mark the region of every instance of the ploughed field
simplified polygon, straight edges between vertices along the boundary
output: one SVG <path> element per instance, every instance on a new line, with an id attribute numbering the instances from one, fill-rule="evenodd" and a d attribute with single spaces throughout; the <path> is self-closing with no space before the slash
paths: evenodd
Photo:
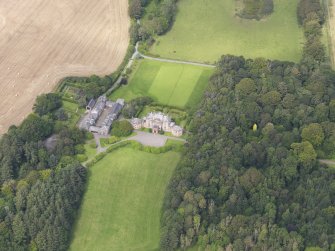
<path id="1" fill-rule="evenodd" d="M 89 177 L 87 190 L 84 196 L 79 217 L 74 230 L 72 242 L 70 248 L 71 251 L 110 250 L 116 251 L 135 250 L 142 251 L 157 250 L 159 246 L 161 209 L 165 190 L 169 180 L 180 158 L 180 154 L 175 152 L 169 152 L 161 154 L 155 154 L 138 151 L 128 147 L 124 147 L 114 151 L 89 169 L 90 173 Z"/>
<path id="2" fill-rule="evenodd" d="M 301 59 L 302 54 L 303 32 L 298 25 L 296 12 L 298 0 L 274 0 L 274 12 L 269 16 L 263 20 L 259 21 L 242 19 L 235 16 L 236 0 L 180 0 L 178 3 L 178 12 L 174 23 L 170 31 L 165 35 L 157 38 L 157 41 L 151 50 L 151 53 L 164 58 L 170 58 L 206 62 L 215 62 L 222 54 L 242 55 L 247 58 L 265 57 L 270 59 L 287 60 L 297 62 Z"/>
<path id="3" fill-rule="evenodd" d="M 24 0 L 12 0 L 10 1 L 0 1 L 0 120 L 0 134 L 4 133 L 11 124 L 18 124 L 30 113 L 36 96 L 42 93 L 50 92 L 61 78 L 68 76 L 76 76 L 96 74 L 103 75 L 113 72 L 121 63 L 125 55 L 129 41 L 128 35 L 129 21 L 127 0 L 100 0 L 99 2 L 86 0 L 64 0 L 50 1 L 36 0 L 32 1 Z"/>
<path id="4" fill-rule="evenodd" d="M 200 100 L 204 90 L 206 87 L 211 74 L 213 73 L 214 69 L 198 66 L 173 63 L 162 62 L 144 59 L 139 61 L 139 65 L 135 69 L 131 76 L 128 84 L 117 89 L 111 96 L 112 99 L 123 98 L 127 101 L 140 96 L 150 96 L 156 101 L 164 105 L 174 106 L 182 108 L 195 106 Z"/>

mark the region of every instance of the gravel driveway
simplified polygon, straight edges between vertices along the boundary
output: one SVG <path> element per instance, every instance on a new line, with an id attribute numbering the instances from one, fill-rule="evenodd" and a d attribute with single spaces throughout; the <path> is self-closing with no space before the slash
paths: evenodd
<path id="1" fill-rule="evenodd" d="M 187 142 L 183 139 L 175 137 L 171 137 L 157 134 L 157 135 L 151 133 L 140 131 L 136 131 L 137 135 L 136 135 L 127 139 L 132 140 L 134 140 L 146 146 L 160 147 L 164 146 L 167 140 L 167 139 L 171 139 L 180 141 Z"/>

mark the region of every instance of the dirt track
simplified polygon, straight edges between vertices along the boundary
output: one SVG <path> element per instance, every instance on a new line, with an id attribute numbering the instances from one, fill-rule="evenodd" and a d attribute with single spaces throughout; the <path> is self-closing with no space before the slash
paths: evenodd
<path id="1" fill-rule="evenodd" d="M 0 134 L 4 133 L 10 125 L 20 123 L 26 115 L 30 113 L 35 99 L 38 94 L 50 92 L 61 78 L 72 75 L 80 76 L 94 74 L 102 75 L 110 73 L 115 70 L 124 58 L 129 41 L 128 30 L 130 22 L 128 16 L 128 0 L 102 0 L 98 1 L 86 0 L 59 0 L 55 1 L 35 0 L 0 0 L 0 129 Z"/>

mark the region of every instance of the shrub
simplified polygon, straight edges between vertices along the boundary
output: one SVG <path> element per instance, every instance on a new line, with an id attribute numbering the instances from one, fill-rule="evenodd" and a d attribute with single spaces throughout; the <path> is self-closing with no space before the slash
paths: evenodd
<path id="1" fill-rule="evenodd" d="M 119 138 L 115 136 L 112 136 L 108 138 L 101 138 L 100 141 L 101 145 L 104 147 L 107 145 L 116 143 L 116 142 L 120 141 L 120 138 Z"/>
<path id="2" fill-rule="evenodd" d="M 75 145 L 75 150 L 77 154 L 83 154 L 85 151 L 85 149 L 83 145 L 77 145 L 76 147 Z"/>
<path id="3" fill-rule="evenodd" d="M 137 116 L 143 110 L 144 106 L 148 105 L 149 104 L 153 102 L 152 98 L 148 97 L 139 97 L 130 101 L 123 110 L 122 113 L 126 118 L 131 118 Z"/>
<path id="4" fill-rule="evenodd" d="M 241 13 L 236 14 L 243 18 L 250 19 L 256 19 L 258 20 L 272 13 L 274 8 L 273 1 L 274 0 L 244 0 L 244 7 Z"/>
<path id="5" fill-rule="evenodd" d="M 128 136 L 132 133 L 133 129 L 133 128 L 129 121 L 125 120 L 121 120 L 123 121 L 117 121 L 113 124 L 112 129 L 112 135 L 119 137 L 124 137 Z"/>
<path id="6" fill-rule="evenodd" d="M 88 157 L 84 154 L 77 154 L 76 157 L 78 161 L 82 163 L 83 162 L 84 162 L 88 160 Z"/>

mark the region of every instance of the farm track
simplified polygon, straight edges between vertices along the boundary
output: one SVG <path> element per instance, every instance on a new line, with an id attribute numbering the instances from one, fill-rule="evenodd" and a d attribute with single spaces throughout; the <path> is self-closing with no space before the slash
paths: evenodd
<path id="1" fill-rule="evenodd" d="M 52 91 L 59 80 L 67 76 L 85 76 L 93 74 L 102 75 L 109 74 L 118 68 L 123 60 L 129 43 L 128 29 L 130 24 L 128 13 L 128 0 L 101 0 L 97 5 L 94 1 L 84 0 L 68 0 L 48 1 L 38 0 L 32 1 L 24 0 L 0 1 L 0 98 L 0 134 L 5 133 L 11 124 L 18 124 L 31 112 L 32 106 L 37 95 Z"/>
<path id="2" fill-rule="evenodd" d="M 136 50 L 134 54 L 134 55 L 138 54 L 137 55 L 145 59 L 153 60 L 163 62 L 171 63 L 184 64 L 198 66 L 213 68 L 217 67 L 213 64 L 210 64 L 200 63 L 189 61 L 176 60 L 172 59 L 161 58 L 149 56 L 142 54 L 138 49 L 138 44 L 137 42 L 135 49 Z"/>

